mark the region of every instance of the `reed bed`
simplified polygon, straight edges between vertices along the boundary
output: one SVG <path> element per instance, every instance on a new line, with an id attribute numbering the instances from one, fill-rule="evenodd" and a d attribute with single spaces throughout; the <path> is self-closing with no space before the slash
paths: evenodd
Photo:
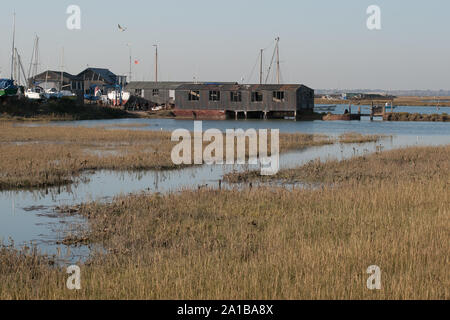
<path id="1" fill-rule="evenodd" d="M 408 96 L 399 96 L 394 99 L 394 105 L 401 106 L 418 106 L 420 107 L 424 106 L 436 108 L 436 106 L 450 106 L 449 97 L 430 97 Z M 380 104 L 390 103 L 393 100 L 387 99 L 375 99 L 357 100 L 345 101 L 337 99 L 329 99 L 315 98 L 315 104 L 347 104 L 351 103 L 354 105 L 369 105 L 373 102 Z M 440 100 L 439 104 L 436 100 Z"/>
<path id="2" fill-rule="evenodd" d="M 313 190 L 259 187 L 251 189 L 186 191 L 167 195 L 147 194 L 119 197 L 109 204 L 91 203 L 82 205 L 79 213 L 88 218 L 90 227 L 89 240 L 104 246 L 108 254 L 95 253 L 87 263 L 80 265 L 82 272 L 82 290 L 70 291 L 65 288 L 66 274 L 63 268 L 51 266 L 52 262 L 30 253 L 26 254 L 6 248 L 0 249 L 0 299 L 401 299 L 449 299 L 449 216 L 450 146 L 399 150 L 327 165 L 311 171 L 315 181 L 334 181 L 334 186 Z M 382 290 L 367 290 L 367 267 L 376 264 L 382 269 Z"/>
<path id="3" fill-rule="evenodd" d="M 399 150 L 393 150 L 385 152 L 378 152 L 372 155 L 359 157 L 341 161 L 335 160 L 330 160 L 326 162 L 322 162 L 318 160 L 312 161 L 305 165 L 297 168 L 280 170 L 277 175 L 269 176 L 262 176 L 257 172 L 250 171 L 241 173 L 230 173 L 224 177 L 224 181 L 231 183 L 245 183 L 257 181 L 266 182 L 271 182 L 275 181 L 290 184 L 307 182 L 316 183 L 316 182 L 330 185 L 340 183 L 357 180 L 363 183 L 371 183 L 374 181 L 390 178 L 394 179 L 400 179 L 405 173 L 405 169 L 409 169 L 408 174 L 410 179 L 419 181 L 437 175 L 442 171 L 449 170 L 448 151 L 449 147 L 444 148 L 410 148 Z M 424 150 L 428 150 L 431 154 L 425 154 Z M 399 166 L 400 163 L 403 167 Z"/>
<path id="4" fill-rule="evenodd" d="M 345 133 L 340 135 L 338 138 L 338 142 L 343 143 L 361 143 L 378 142 L 379 140 L 388 138 L 390 136 L 384 135 L 365 135 L 358 133 L 352 132 L 348 132 L 350 133 Z"/>
<path id="5" fill-rule="evenodd" d="M 383 117 L 387 121 L 413 121 L 436 122 L 446 122 L 450 121 L 450 117 L 449 115 L 444 113 L 442 114 L 429 114 L 409 113 L 388 113 Z"/>
<path id="6" fill-rule="evenodd" d="M 170 134 L 165 132 L 143 132 L 119 130 L 110 130 L 90 128 L 54 127 L 19 127 L 6 124 L 0 124 L 0 190 L 55 186 L 70 183 L 84 171 L 105 169 L 112 170 L 151 170 L 175 169 L 178 167 L 171 162 L 170 155 L 173 144 L 170 140 Z"/>
<path id="7" fill-rule="evenodd" d="M 171 133 L 165 132 L 130 130 L 109 130 L 105 128 L 65 127 L 27 127 L 9 123 L 0 123 L 0 190 L 48 187 L 68 184 L 74 181 L 83 172 L 95 170 L 169 170 L 181 168 L 171 162 L 171 153 L 175 143 L 171 141 Z M 280 134 L 280 146 L 281 152 L 313 146 L 333 143 L 334 139 L 321 135 L 297 134 Z"/>

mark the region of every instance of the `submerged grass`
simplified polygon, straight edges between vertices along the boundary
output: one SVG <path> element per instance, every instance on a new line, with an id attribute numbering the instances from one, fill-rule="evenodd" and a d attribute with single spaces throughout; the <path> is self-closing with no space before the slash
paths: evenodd
<path id="1" fill-rule="evenodd" d="M 450 106 L 450 97 L 431 97 L 409 96 L 399 96 L 394 99 L 394 105 L 399 106 L 416 106 L 421 107 L 426 106 L 436 108 L 436 106 Z M 315 98 L 315 104 L 347 104 L 351 103 L 354 105 L 369 105 L 373 102 L 380 105 L 384 105 L 386 102 L 389 103 L 393 100 L 387 99 L 377 99 L 373 100 L 369 99 L 363 100 L 359 100 L 345 101 L 337 99 L 329 99 Z"/>
<path id="2" fill-rule="evenodd" d="M 91 203 L 82 205 L 80 211 L 89 221 L 90 229 L 89 240 L 103 245 L 109 254 L 95 254 L 90 261 L 82 265 L 82 290 L 70 291 L 65 288 L 66 271 L 53 266 L 32 254 L 25 254 L 6 248 L 0 250 L 0 299 L 448 299 L 450 283 L 449 262 L 449 216 L 450 146 L 399 150 L 341 162 L 333 162 L 306 170 L 311 180 L 333 182 L 335 186 L 314 190 L 289 190 L 282 188 L 262 188 L 217 191 L 211 190 L 187 191 L 168 195 L 144 194 L 117 198 L 111 204 Z M 367 268 L 375 264 L 382 269 L 382 290 L 371 291 L 366 288 Z"/>
<path id="3" fill-rule="evenodd" d="M 67 127 L 28 127 L 7 123 L 0 123 L 0 190 L 57 186 L 70 183 L 85 171 L 96 170 L 168 170 L 180 168 L 171 161 L 171 152 L 176 143 L 171 141 L 171 133 L 165 132 L 130 130 L 107 130 L 105 128 Z M 313 146 L 333 143 L 334 140 L 322 135 L 296 134 L 281 134 L 280 139 L 281 152 Z"/>
<path id="4" fill-rule="evenodd" d="M 391 121 L 413 121 L 436 122 L 446 122 L 450 121 L 450 117 L 449 115 L 444 113 L 442 114 L 430 114 L 408 113 L 389 113 L 384 116 L 384 120 Z"/>
<path id="5" fill-rule="evenodd" d="M 384 138 L 385 138 L 389 137 L 385 135 L 365 135 L 358 133 L 352 132 L 341 134 L 338 138 L 339 143 L 361 143 L 376 142 Z"/>
<path id="6" fill-rule="evenodd" d="M 318 182 L 330 185 L 338 183 L 357 181 L 364 183 L 371 183 L 375 181 L 385 180 L 388 178 L 393 180 L 400 179 L 408 171 L 408 178 L 414 182 L 419 182 L 424 179 L 428 179 L 433 176 L 437 175 L 442 171 L 449 170 L 448 152 L 449 147 L 445 148 L 411 148 L 399 150 L 393 150 L 382 153 L 378 152 L 372 155 L 358 157 L 342 161 L 332 160 L 325 162 L 318 160 L 312 161 L 303 166 L 297 168 L 280 170 L 276 175 L 270 176 L 262 176 L 257 172 L 249 171 L 241 173 L 232 173 L 228 174 L 224 177 L 224 181 L 231 183 L 239 183 L 259 181 L 264 182 L 268 182 L 275 181 L 283 183 L 300 183 L 307 182 L 314 183 Z M 425 154 L 424 150 L 428 150 L 429 154 Z"/>
<path id="7" fill-rule="evenodd" d="M 0 190 L 52 186 L 70 183 L 75 178 L 84 171 L 104 169 L 119 170 L 173 169 L 178 168 L 170 160 L 171 149 L 173 145 L 170 139 L 170 134 L 165 132 L 145 132 L 97 129 L 91 128 L 53 127 L 18 127 L 8 124 L 0 124 Z"/>

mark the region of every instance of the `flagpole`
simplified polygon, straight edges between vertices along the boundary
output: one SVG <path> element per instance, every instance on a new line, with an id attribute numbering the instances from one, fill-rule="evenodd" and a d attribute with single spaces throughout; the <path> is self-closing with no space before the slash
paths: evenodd
<path id="1" fill-rule="evenodd" d="M 126 45 L 129 47 L 129 82 L 133 81 L 132 80 L 132 52 L 131 45 L 129 44 Z"/>
<path id="2" fill-rule="evenodd" d="M 155 81 L 157 84 L 158 80 L 158 45 L 156 44 L 154 45 L 152 46 L 154 46 L 156 51 L 155 54 Z"/>

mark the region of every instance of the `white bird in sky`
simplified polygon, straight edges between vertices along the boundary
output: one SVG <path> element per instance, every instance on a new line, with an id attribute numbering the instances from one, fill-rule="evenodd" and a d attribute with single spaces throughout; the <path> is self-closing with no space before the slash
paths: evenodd
<path id="1" fill-rule="evenodd" d="M 118 27 L 121 32 L 123 32 L 127 30 L 128 29 L 123 27 L 119 24 L 118 23 Z"/>

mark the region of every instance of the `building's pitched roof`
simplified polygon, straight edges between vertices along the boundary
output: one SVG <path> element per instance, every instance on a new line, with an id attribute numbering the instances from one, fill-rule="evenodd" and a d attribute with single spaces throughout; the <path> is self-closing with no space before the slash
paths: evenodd
<path id="1" fill-rule="evenodd" d="M 126 87 L 127 90 L 140 89 L 162 89 L 173 90 L 177 89 L 180 85 L 189 84 L 191 83 L 187 82 L 161 82 L 141 81 L 133 81 L 129 83 L 128 83 Z"/>
<path id="2" fill-rule="evenodd" d="M 111 84 L 115 84 L 117 79 L 117 76 L 108 69 L 98 68 L 91 68 L 91 67 L 86 69 L 79 74 L 78 73 L 78 77 L 82 77 L 83 74 L 87 72 L 91 71 L 96 74 L 97 74 L 101 77 L 107 82 Z"/>
<path id="3" fill-rule="evenodd" d="M 187 84 L 179 86 L 177 90 L 211 90 L 234 91 L 240 91 L 238 90 L 247 91 L 249 90 L 254 91 L 265 91 L 263 90 L 272 91 L 284 91 L 297 90 L 304 86 L 300 84 L 286 84 L 278 85 L 270 84 L 266 85 L 254 84 L 223 84 L 208 83 L 204 84 Z"/>
<path id="4" fill-rule="evenodd" d="M 61 74 L 61 71 L 49 70 L 47 72 L 47 70 L 35 76 L 34 78 L 44 78 L 49 74 L 57 75 L 59 78 Z M 64 79 L 65 78 L 67 78 L 73 80 L 80 80 L 80 78 L 78 76 L 70 74 L 66 72 L 63 72 Z"/>
<path id="5" fill-rule="evenodd" d="M 143 81 L 142 81 L 135 81 L 129 83 L 126 87 L 127 90 L 140 89 L 162 89 L 173 90 L 178 89 L 182 86 L 194 86 L 197 84 L 193 82 L 168 81 L 166 82 Z M 227 82 L 219 82 L 215 83 L 203 82 L 199 83 L 199 85 L 234 85 L 237 83 Z"/>

